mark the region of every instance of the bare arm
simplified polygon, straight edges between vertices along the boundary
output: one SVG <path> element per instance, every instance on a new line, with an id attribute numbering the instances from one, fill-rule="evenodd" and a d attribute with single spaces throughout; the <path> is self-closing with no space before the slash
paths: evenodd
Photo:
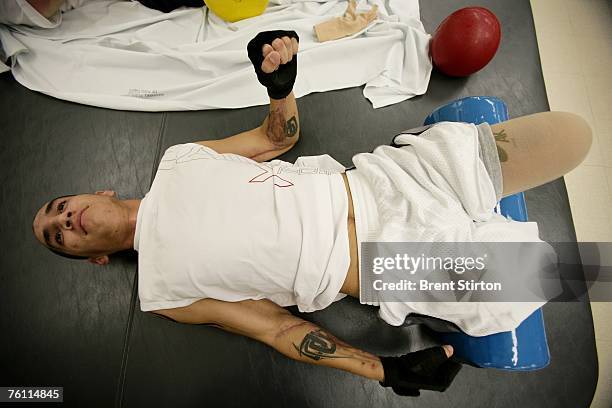
<path id="1" fill-rule="evenodd" d="M 293 92 L 285 98 L 278 100 L 270 99 L 270 110 L 260 127 L 219 140 L 200 141 L 196 143 L 209 147 L 219 153 L 232 153 L 241 155 L 260 162 L 273 159 L 291 149 L 299 139 L 299 116 L 297 106 Z"/>
<path id="2" fill-rule="evenodd" d="M 292 148 L 298 140 L 300 131 L 298 110 L 293 91 L 282 99 L 270 99 L 269 113 L 259 127 L 221 140 L 203 141 L 197 142 L 221 153 L 233 153 L 248 157 L 260 162 L 270 160 L 284 153 Z M 286 36 L 281 38 L 276 38 L 269 44 L 264 44 L 261 51 L 263 59 L 261 67 L 262 71 L 269 74 L 277 70 L 283 65 L 290 63 L 298 53 L 299 45 L 297 39 Z"/>
<path id="3" fill-rule="evenodd" d="M 322 328 L 293 315 L 283 308 L 268 300 L 233 302 L 225 302 L 212 299 L 203 299 L 187 307 L 161 310 L 156 312 L 182 323 L 215 325 L 227 331 L 247 336 L 267 344 L 286 356 L 295 360 L 312 364 L 336 368 L 371 379 L 383 381 L 384 373 L 379 357 L 353 347 L 341 341 Z"/>

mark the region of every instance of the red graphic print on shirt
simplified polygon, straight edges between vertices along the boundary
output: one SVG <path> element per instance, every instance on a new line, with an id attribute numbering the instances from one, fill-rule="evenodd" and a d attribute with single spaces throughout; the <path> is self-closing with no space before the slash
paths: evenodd
<path id="1" fill-rule="evenodd" d="M 278 175 L 279 172 L 282 171 L 282 167 L 273 167 L 263 163 L 257 166 L 264 171 L 252 178 L 248 183 L 264 183 L 271 179 L 273 184 L 278 187 L 290 187 L 294 185 L 292 182 L 283 178 Z"/>

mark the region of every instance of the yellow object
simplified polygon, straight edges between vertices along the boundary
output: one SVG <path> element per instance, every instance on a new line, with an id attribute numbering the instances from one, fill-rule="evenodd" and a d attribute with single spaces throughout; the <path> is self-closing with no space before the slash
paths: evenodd
<path id="1" fill-rule="evenodd" d="M 217 15 L 224 20 L 231 22 L 235 22 L 244 19 L 262 14 L 267 6 L 269 0 L 205 0 L 206 6 Z"/>

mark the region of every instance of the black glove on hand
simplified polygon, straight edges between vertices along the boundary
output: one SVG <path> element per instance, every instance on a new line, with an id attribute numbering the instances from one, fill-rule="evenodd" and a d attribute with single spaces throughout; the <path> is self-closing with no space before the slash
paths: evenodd
<path id="1" fill-rule="evenodd" d="M 433 390 L 442 392 L 447 389 L 461 368 L 461 364 L 455 362 L 450 360 L 442 347 L 434 347 L 428 349 L 406 354 L 399 357 L 380 357 L 383 367 L 385 378 L 380 384 L 385 387 L 391 387 L 396 394 L 404 396 L 420 396 L 419 389 Z"/>
<path id="2" fill-rule="evenodd" d="M 248 43 L 247 49 L 248 55 L 255 69 L 259 82 L 267 88 L 268 94 L 272 99 L 282 99 L 291 93 L 297 74 L 297 54 L 292 57 L 292 60 L 285 64 L 280 65 L 277 70 L 270 73 L 266 73 L 260 68 L 264 59 L 262 48 L 264 44 L 270 44 L 274 39 L 286 36 L 294 38 L 299 42 L 299 37 L 295 31 L 288 31 L 277 30 L 273 31 L 268 31 L 260 33 Z"/>

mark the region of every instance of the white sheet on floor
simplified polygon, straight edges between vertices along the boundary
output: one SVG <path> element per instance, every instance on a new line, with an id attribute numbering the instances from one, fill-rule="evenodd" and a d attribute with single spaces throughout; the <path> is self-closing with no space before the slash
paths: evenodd
<path id="1" fill-rule="evenodd" d="M 90 1 L 63 14 L 62 24 L 54 28 L 38 28 L 0 25 L 0 39 L 5 57 L 12 57 L 12 72 L 17 81 L 29 88 L 58 98 L 85 104 L 116 109 L 151 111 L 238 108 L 269 103 L 266 91 L 258 82 L 246 52 L 246 45 L 258 32 L 275 29 L 295 30 L 300 36 L 298 75 L 294 89 L 297 98 L 311 93 L 365 85 L 364 96 L 377 108 L 403 101 L 426 92 L 432 67 L 428 54 L 429 35 L 425 32 L 419 17 L 418 0 L 361 0 L 357 10 L 368 10 L 374 3 L 379 6 L 379 17 L 365 29 L 351 36 L 339 40 L 322 43 L 317 42 L 313 25 L 343 14 L 348 1 L 326 1 L 273 0 L 263 15 L 233 23 L 224 22 L 207 9 L 181 9 L 166 14 L 147 8 L 135 1 Z"/>

